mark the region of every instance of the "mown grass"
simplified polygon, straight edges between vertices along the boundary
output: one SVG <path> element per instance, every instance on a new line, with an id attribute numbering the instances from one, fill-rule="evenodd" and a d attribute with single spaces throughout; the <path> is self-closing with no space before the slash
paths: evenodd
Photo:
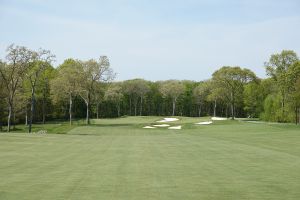
<path id="1" fill-rule="evenodd" d="M 40 123 L 34 124 L 32 126 L 32 134 L 37 133 L 40 131 L 47 131 L 47 133 L 60 134 L 65 134 L 67 133 L 74 128 L 78 127 L 79 126 L 84 126 L 85 124 L 85 120 L 73 120 L 71 127 L 68 121 L 53 121 L 47 122 L 44 124 Z M 15 126 L 15 129 L 12 125 L 12 129 L 11 132 L 14 133 L 27 133 L 28 131 L 28 126 L 27 126 L 23 124 L 19 124 Z M 2 133 L 7 131 L 7 127 L 3 127 Z"/>
<path id="2" fill-rule="evenodd" d="M 49 124 L 43 127 L 53 133 L 57 130 L 67 131 L 67 134 L 48 134 L 0 133 L 0 199 L 112 199 L 211 199 L 300 199 L 300 128 L 294 125 L 272 124 L 262 123 L 258 124 L 241 121 L 218 121 L 211 125 L 194 125 L 195 122 L 206 121 L 207 118 L 181 118 L 172 124 L 182 124 L 183 130 L 169 130 L 165 128 L 149 129 L 142 129 L 146 125 L 153 124 L 162 117 L 125 117 L 127 118 L 93 120 L 93 125 L 86 126 L 79 123 L 68 130 L 66 125 Z"/>

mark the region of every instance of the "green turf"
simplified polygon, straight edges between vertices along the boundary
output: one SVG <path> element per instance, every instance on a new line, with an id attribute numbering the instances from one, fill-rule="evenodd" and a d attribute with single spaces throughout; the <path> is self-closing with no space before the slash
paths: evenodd
<path id="1" fill-rule="evenodd" d="M 177 199 L 182 200 L 197 199 L 281 199 L 300 199 L 300 127 L 292 125 L 256 123 L 237 121 L 219 121 L 211 125 L 193 125 L 193 123 L 208 120 L 196 118 L 183 118 L 178 122 L 172 124 L 183 124 L 183 130 L 169 130 L 165 128 L 151 129 L 141 129 L 146 125 L 154 124 L 161 117 L 130 117 L 118 119 L 94 120 L 92 126 L 74 126 L 68 129 L 62 129 L 68 134 L 50 134 L 0 133 L 0 199 L 26 199 L 30 200 L 41 199 L 102 199 L 106 200 L 115 199 L 125 200 L 158 199 Z M 41 128 L 54 130 L 55 125 L 48 124 Z"/>
<path id="2" fill-rule="evenodd" d="M 32 133 L 36 133 L 42 130 L 46 130 L 48 132 L 46 133 L 65 134 L 69 132 L 69 131 L 78 126 L 84 126 L 85 124 L 85 120 L 73 120 L 72 122 L 72 126 L 70 126 L 68 121 L 56 121 L 48 122 L 45 124 L 33 124 L 32 129 Z M 12 127 L 11 133 L 12 132 L 17 133 L 21 133 L 28 132 L 28 126 L 25 126 L 24 124 L 20 124 L 15 127 Z M 7 128 L 8 127 L 3 127 L 3 132 L 6 132 Z"/>

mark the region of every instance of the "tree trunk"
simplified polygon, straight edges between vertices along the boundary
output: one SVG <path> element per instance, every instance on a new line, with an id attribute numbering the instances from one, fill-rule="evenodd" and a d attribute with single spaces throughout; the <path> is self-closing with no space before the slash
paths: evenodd
<path id="1" fill-rule="evenodd" d="M 130 109 L 129 114 L 131 117 L 132 112 L 131 114 L 132 106 L 132 98 L 130 96 L 129 102 L 130 100 L 129 104 L 130 102 Z"/>
<path id="2" fill-rule="evenodd" d="M 27 106 L 26 104 L 25 113 L 25 126 L 29 125 L 28 124 L 28 111 Z"/>
<path id="3" fill-rule="evenodd" d="M 137 104 L 138 100 L 136 99 L 134 103 L 134 108 L 135 106 L 134 111 L 136 117 L 137 115 Z"/>
<path id="4" fill-rule="evenodd" d="M 226 113 L 225 111 L 226 115 L 226 118 L 228 118 L 228 104 L 226 104 Z"/>
<path id="5" fill-rule="evenodd" d="M 297 126 L 298 122 L 298 108 L 296 106 L 295 111 L 295 123 Z"/>
<path id="6" fill-rule="evenodd" d="M 15 130 L 16 126 L 15 127 L 16 121 L 15 112 L 13 112 L 13 130 Z"/>
<path id="7" fill-rule="evenodd" d="M 140 109 L 140 116 L 142 116 L 143 102 L 143 97 L 141 95 L 141 100 L 140 104 L 141 102 Z"/>
<path id="8" fill-rule="evenodd" d="M 234 109 L 235 105 L 235 102 L 233 101 L 235 101 L 233 92 L 231 92 L 231 117 L 233 121 L 235 117 L 235 107 Z"/>
<path id="9" fill-rule="evenodd" d="M 198 108 L 198 117 L 201 117 L 201 103 Z"/>
<path id="10" fill-rule="evenodd" d="M 216 117 L 216 112 L 217 104 L 217 100 L 215 100 L 214 103 L 214 112 L 213 116 Z"/>
<path id="11" fill-rule="evenodd" d="M 282 94 L 282 112 L 284 118 L 285 112 L 285 91 L 283 91 Z"/>
<path id="12" fill-rule="evenodd" d="M 90 102 L 90 92 L 87 93 L 86 107 L 87 111 L 86 109 L 86 123 L 89 124 L 90 124 L 89 108 Z"/>
<path id="13" fill-rule="evenodd" d="M 295 119 L 296 125 L 299 124 L 300 124 L 300 108 L 296 107 L 295 112 Z"/>
<path id="14" fill-rule="evenodd" d="M 45 112 L 46 111 L 43 111 L 43 116 L 42 123 L 45 124 L 46 119 Z M 42 109 L 44 110 L 44 108 Z M 43 105 L 43 107 L 44 107 L 44 106 Z"/>
<path id="15" fill-rule="evenodd" d="M 173 100 L 173 107 L 172 112 L 172 116 L 175 116 L 176 102 L 176 100 Z"/>
<path id="16" fill-rule="evenodd" d="M 231 118 L 233 121 L 235 117 L 234 114 L 234 103 L 232 103 L 231 106 Z"/>
<path id="17" fill-rule="evenodd" d="M 42 123 L 45 124 L 46 113 L 44 112 L 46 112 L 45 105 L 46 99 L 45 101 L 46 97 L 45 92 L 43 92 L 43 96 L 42 107 L 42 113 L 43 117 L 42 115 L 43 121 Z"/>
<path id="18" fill-rule="evenodd" d="M 99 102 L 97 102 L 96 105 L 96 118 L 99 119 Z"/>
<path id="19" fill-rule="evenodd" d="M 90 124 L 89 113 L 89 104 L 87 101 L 86 106 L 86 124 Z"/>
<path id="20" fill-rule="evenodd" d="M 31 133 L 32 131 L 33 115 L 34 115 L 35 99 L 35 90 L 33 86 L 32 90 L 31 99 L 31 107 L 30 112 L 29 127 L 28 132 Z"/>
<path id="21" fill-rule="evenodd" d="M 9 100 L 8 116 L 7 123 L 8 121 L 7 128 L 7 132 L 10 132 L 11 128 L 11 120 L 13 109 L 13 101 L 11 100 Z"/>
<path id="22" fill-rule="evenodd" d="M 118 103 L 117 106 L 117 112 L 119 118 L 120 116 L 120 103 Z"/>
<path id="23" fill-rule="evenodd" d="M 298 122 L 300 125 L 300 106 L 298 109 Z"/>
<path id="24" fill-rule="evenodd" d="M 72 96 L 70 93 L 69 98 L 69 123 L 71 127 L 72 124 Z"/>
<path id="25" fill-rule="evenodd" d="M 206 109 L 208 114 L 211 115 L 211 106 L 208 106 L 207 109 Z"/>

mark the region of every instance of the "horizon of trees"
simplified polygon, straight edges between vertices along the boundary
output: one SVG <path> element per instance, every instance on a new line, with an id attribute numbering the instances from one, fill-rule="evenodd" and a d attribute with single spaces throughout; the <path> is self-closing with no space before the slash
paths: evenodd
<path id="1" fill-rule="evenodd" d="M 51 65 L 55 57 L 50 51 L 41 49 L 34 51 L 22 46 L 10 45 L 7 49 L 7 55 L 4 61 L 0 59 L 0 129 L 10 131 L 17 124 L 23 123 L 29 126 L 27 131 L 31 132 L 32 123 L 45 123 L 52 120 L 69 120 L 70 126 L 74 118 L 85 118 L 88 125 L 91 118 L 101 118 L 144 115 L 168 116 L 172 115 L 197 117 L 204 116 L 218 116 L 230 118 L 245 117 L 259 118 L 266 121 L 289 122 L 300 123 L 300 61 L 295 51 L 287 50 L 271 55 L 268 61 L 264 63 L 268 77 L 264 79 L 259 78 L 251 70 L 237 66 L 224 66 L 214 72 L 209 80 L 199 82 L 186 80 L 149 81 L 142 79 L 136 79 L 114 82 L 115 74 L 110 66 L 108 57 L 102 55 L 97 59 L 92 59 L 85 61 L 69 58 L 56 68 Z"/>

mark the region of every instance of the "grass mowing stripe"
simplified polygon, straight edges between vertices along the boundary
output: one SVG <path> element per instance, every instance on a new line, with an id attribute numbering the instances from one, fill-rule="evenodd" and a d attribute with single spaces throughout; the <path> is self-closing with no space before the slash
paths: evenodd
<path id="1" fill-rule="evenodd" d="M 141 128 L 162 118 L 158 117 L 142 117 L 139 123 L 139 117 L 115 119 L 97 120 L 98 125 L 73 127 L 68 134 L 51 134 L 45 135 L 31 134 L 0 134 L 0 199 L 46 199 L 126 199 L 231 199 L 300 199 L 300 140 L 299 127 L 292 126 L 258 124 L 232 121 L 220 121 L 208 126 L 195 126 L 194 122 L 202 121 L 207 119 L 189 118 L 181 118 L 183 125 L 183 130 L 170 130 L 163 128 L 147 130 Z M 62 126 L 60 130 L 68 130 Z"/>

